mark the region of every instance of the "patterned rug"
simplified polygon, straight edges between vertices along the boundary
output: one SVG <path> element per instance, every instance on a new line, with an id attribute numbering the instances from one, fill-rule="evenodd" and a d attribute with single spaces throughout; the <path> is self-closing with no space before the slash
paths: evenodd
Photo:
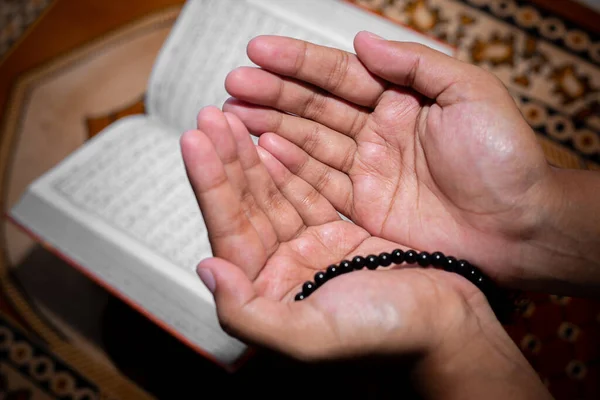
<path id="1" fill-rule="evenodd" d="M 535 130 L 550 163 L 562 168 L 600 169 L 600 33 L 589 21 L 597 21 L 596 27 L 600 27 L 600 17 L 588 10 L 580 20 L 566 19 L 578 6 L 569 2 L 546 2 L 552 7 L 544 7 L 544 1 L 527 2 L 515 0 L 346 0 L 357 6 L 455 46 L 457 57 L 490 70 L 503 80 L 527 120 Z M 41 72 L 29 79 L 30 102 L 27 109 L 20 110 L 17 96 L 13 96 L 14 116 L 22 116 L 27 123 L 11 125 L 1 133 L 21 141 L 10 164 L 6 165 L 7 176 L 21 176 L 7 185 L 9 193 L 2 193 L 7 207 L 28 182 L 113 121 L 129 114 L 143 112 L 144 87 L 140 83 L 127 87 L 126 81 L 148 73 L 163 32 L 154 37 L 149 33 L 162 29 L 159 21 L 172 21 L 158 18 L 129 36 L 119 36 L 119 40 L 96 43 L 93 51 L 84 48 L 77 54 L 66 54 L 60 64 L 60 71 L 68 71 L 74 78 L 50 81 L 41 79 Z M 506 329 L 538 372 L 556 399 L 600 399 L 600 303 L 592 300 L 529 293 L 530 302 L 514 324 L 507 325 Z M 122 80 L 103 82 L 104 98 L 93 97 L 89 90 L 76 101 L 86 105 L 81 108 L 64 104 L 74 115 L 44 114 L 45 121 L 63 118 L 65 125 L 45 133 L 64 145 L 52 151 L 51 160 L 39 169 L 24 175 L 22 167 L 29 157 L 40 156 L 46 149 L 33 150 L 37 142 L 35 109 L 42 110 L 50 101 L 61 103 L 60 92 L 71 86 L 73 79 L 83 79 L 83 73 L 92 82 L 107 69 L 114 68 L 110 60 L 119 60 L 133 50 L 134 40 L 142 40 L 145 34 L 152 50 L 128 57 L 138 60 L 145 55 L 147 60 L 120 72 Z M 169 353 L 153 352 L 155 362 L 151 371 L 146 367 L 149 359 L 135 355 L 134 339 L 111 335 L 111 340 L 119 342 L 104 349 L 119 367 L 141 386 L 160 385 L 159 375 L 176 381 L 178 375 L 189 376 L 181 360 L 191 358 L 179 344 L 170 343 Z M 25 238 L 9 239 L 6 245 L 12 255 L 25 254 L 30 244 Z M 260 371 L 275 371 L 281 361 L 264 364 L 247 365 L 255 372 L 241 371 L 241 376 L 258 376 Z M 0 357 L 2 357 L 2 333 L 25 340 L 15 327 L 0 320 Z M 8 368 L 19 371 L 22 377 L 33 368 L 31 363 L 21 367 L 13 362 L 10 366 L 0 368 L 0 398 L 2 398 L 3 373 Z M 75 382 L 84 390 L 88 381 L 77 377 L 80 370 L 77 365 L 69 382 Z M 106 61 L 100 66 L 89 60 L 89 54 L 102 54 Z M 42 82 L 46 85 L 47 97 L 36 94 Z M 44 346 L 29 344 L 35 355 Z M 24 298 L 15 288 L 9 298 Z M 57 396 L 36 382 L 37 387 L 43 387 L 50 399 Z M 26 313 L 18 313 L 28 322 L 34 317 Z M 88 62 L 88 69 L 79 71 L 77 67 Z M 144 332 L 150 332 L 153 327 L 143 324 Z M 72 343 L 74 337 L 67 335 L 65 342 Z M 56 358 L 50 350 L 47 356 L 51 361 Z M 120 314 L 119 321 L 131 319 Z M 122 45 L 130 40 L 132 48 Z M 226 383 L 233 379 L 220 377 Z M 168 340 L 161 336 L 156 342 Z M 37 315 L 45 314 L 38 309 Z"/>
<path id="2" fill-rule="evenodd" d="M 48 350 L 47 346 L 37 338 L 33 338 L 30 334 L 17 325 L 11 322 L 0 312 L 0 398 L 4 400 L 34 400 L 70 398 L 70 399 L 91 400 L 98 398 L 99 389 L 94 383 L 80 374 L 71 366 Z"/>
<path id="3" fill-rule="evenodd" d="M 7 53 L 23 35 L 30 26 L 50 4 L 51 0 L 30 0 L 26 1 L 0 0 L 0 60 L 2 60 Z"/>

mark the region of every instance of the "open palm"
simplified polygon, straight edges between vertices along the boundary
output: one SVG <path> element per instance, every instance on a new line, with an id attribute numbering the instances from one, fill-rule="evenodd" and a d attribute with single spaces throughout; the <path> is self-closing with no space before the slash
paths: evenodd
<path id="1" fill-rule="evenodd" d="M 208 106 L 198 116 L 198 129 L 182 135 L 181 146 L 187 172 L 207 227 L 214 256 L 200 263 L 199 273 L 209 288 L 214 291 L 219 319 L 226 330 L 248 342 L 265 345 L 305 359 L 379 353 L 425 351 L 443 339 L 450 326 L 460 325 L 471 312 L 471 308 L 482 309 L 492 322 L 493 316 L 482 294 L 464 278 L 440 270 L 415 268 L 353 271 L 329 280 L 302 302 L 295 302 L 294 297 L 305 281 L 312 280 L 317 271 L 356 255 L 381 254 L 403 246 L 374 236 L 355 224 L 342 220 L 330 202 L 305 181 L 293 174 L 268 152 L 254 145 L 243 123 L 233 115 Z"/>
<path id="2" fill-rule="evenodd" d="M 439 250 L 470 259 L 495 278 L 510 283 L 520 277 L 522 260 L 509 255 L 525 253 L 516 249 L 530 238 L 543 210 L 539 206 L 550 169 L 532 131 L 525 121 L 502 83 L 488 72 L 417 44 L 387 42 L 361 32 L 355 39 L 356 55 L 284 37 L 258 37 L 248 45 L 248 55 L 260 68 L 242 67 L 231 72 L 225 85 L 233 97 L 223 109 L 237 115 L 253 134 L 261 135 L 259 143 L 296 175 L 312 185 L 340 212 L 374 235 L 410 246 L 432 251 Z"/>

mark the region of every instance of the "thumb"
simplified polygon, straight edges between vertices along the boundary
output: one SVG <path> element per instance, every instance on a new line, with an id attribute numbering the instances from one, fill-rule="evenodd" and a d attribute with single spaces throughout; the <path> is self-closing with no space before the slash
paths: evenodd
<path id="1" fill-rule="evenodd" d="M 483 79 L 489 82 L 491 75 L 484 70 L 421 44 L 408 42 L 389 41 L 364 31 L 357 34 L 354 40 L 354 45 L 357 56 L 370 72 L 386 80 L 395 84 L 412 88 L 426 97 L 436 100 L 442 106 L 446 106 L 456 102 L 463 98 L 470 98 L 464 92 L 464 87 L 455 88 L 457 83 L 474 83 L 474 80 Z M 454 92 L 448 96 L 447 90 Z M 478 88 L 474 84 L 472 88 Z"/>
<path id="2" fill-rule="evenodd" d="M 219 322 L 225 332 L 249 344 L 261 346 L 273 349 L 295 357 L 304 358 L 307 345 L 304 341 L 307 329 L 308 322 L 315 319 L 311 308 L 290 305 L 279 301 L 268 299 L 257 294 L 250 280 L 241 268 L 223 259 L 214 257 L 206 259 L 199 263 L 197 270 L 199 277 L 213 294 L 215 300 Z"/>
<path id="3" fill-rule="evenodd" d="M 240 268 L 226 260 L 219 258 L 208 258 L 199 263 L 197 270 L 198 276 L 213 295 L 220 319 L 228 320 L 230 315 L 234 315 L 255 297 L 256 294 L 251 282 L 246 274 Z"/>

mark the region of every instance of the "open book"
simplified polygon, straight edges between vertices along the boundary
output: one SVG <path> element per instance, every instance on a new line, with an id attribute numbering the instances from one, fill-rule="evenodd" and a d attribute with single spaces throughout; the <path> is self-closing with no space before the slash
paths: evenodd
<path id="1" fill-rule="evenodd" d="M 421 42 L 447 53 L 453 52 L 448 47 L 340 0 L 190 0 L 184 7 L 156 61 L 148 86 L 146 101 L 147 114 L 128 117 L 114 123 L 33 183 L 9 214 L 13 221 L 57 251 L 91 277 L 189 345 L 221 365 L 231 367 L 242 358 L 248 346 L 223 332 L 218 322 L 212 297 L 194 273 L 198 261 L 212 255 L 203 219 L 186 176 L 179 148 L 179 137 L 184 131 L 194 128 L 197 112 L 206 105 L 221 106 L 228 96 L 223 87 L 226 74 L 239 65 L 253 65 L 246 56 L 246 45 L 251 38 L 261 34 L 285 35 L 351 51 L 354 35 L 361 30 L 369 30 L 389 39 Z"/>

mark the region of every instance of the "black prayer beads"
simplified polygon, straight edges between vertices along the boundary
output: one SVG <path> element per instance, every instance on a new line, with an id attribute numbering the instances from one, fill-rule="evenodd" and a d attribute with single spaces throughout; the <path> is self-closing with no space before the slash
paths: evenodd
<path id="1" fill-rule="evenodd" d="M 506 319 L 514 307 L 513 298 L 500 290 L 476 267 L 465 260 L 459 260 L 452 256 L 447 256 L 438 251 L 431 254 L 425 251 L 419 252 L 412 250 L 404 251 L 400 249 L 395 249 L 390 253 L 384 252 L 378 255 L 370 254 L 365 257 L 356 256 L 351 260 L 344 260 L 339 263 L 328 266 L 325 271 L 319 271 L 314 276 L 314 281 L 308 281 L 303 284 L 302 289 L 295 297 L 296 301 L 303 300 L 328 281 L 338 276 L 354 271 L 364 269 L 374 270 L 380 267 L 387 267 L 404 263 L 415 264 L 422 268 L 431 266 L 461 275 L 478 287 L 486 296 L 493 310 L 501 321 Z"/>

